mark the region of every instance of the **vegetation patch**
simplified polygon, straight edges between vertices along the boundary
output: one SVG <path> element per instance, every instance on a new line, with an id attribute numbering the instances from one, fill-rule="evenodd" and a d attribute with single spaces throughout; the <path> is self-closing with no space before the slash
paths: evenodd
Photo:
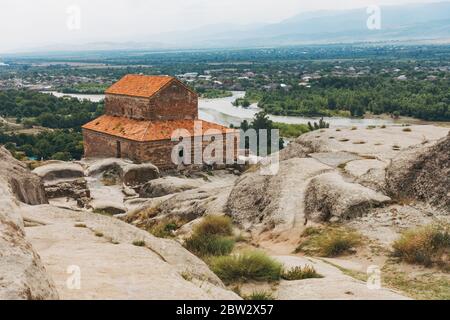
<path id="1" fill-rule="evenodd" d="M 152 226 L 148 229 L 148 232 L 157 237 L 162 238 L 170 238 L 174 236 L 174 231 L 175 231 L 181 227 L 184 223 L 178 219 L 163 219 L 158 221 Z"/>
<path id="2" fill-rule="evenodd" d="M 264 253 L 259 251 L 249 251 L 230 256 L 224 256 L 212 258 L 209 262 L 212 270 L 226 283 L 231 283 L 241 281 L 276 281 L 280 279 L 282 272 L 282 264 L 273 259 Z"/>
<path id="3" fill-rule="evenodd" d="M 75 224 L 75 227 L 78 228 L 87 228 L 87 226 L 86 225 L 81 223 L 79 223 Z"/>
<path id="4" fill-rule="evenodd" d="M 244 299 L 247 300 L 263 301 L 266 300 L 275 300 L 274 296 L 273 296 L 272 292 L 263 290 L 255 290 L 257 291 L 253 291 L 250 295 L 244 296 Z"/>
<path id="5" fill-rule="evenodd" d="M 447 274 L 438 274 L 436 271 L 423 273 L 408 273 L 400 270 L 398 265 L 391 262 L 385 265 L 382 269 L 382 285 L 388 287 L 404 292 L 407 295 L 415 299 L 432 300 L 450 300 L 450 281 Z"/>
<path id="6" fill-rule="evenodd" d="M 131 243 L 135 246 L 142 247 L 146 246 L 146 242 L 142 240 L 136 240 Z"/>
<path id="7" fill-rule="evenodd" d="M 314 228 L 312 227 L 305 230 L 301 237 L 300 243 L 295 252 L 301 252 L 309 255 L 325 257 L 334 257 L 354 253 L 356 247 L 362 244 L 362 236 L 355 231 L 342 228 L 331 227 L 323 228 Z"/>
<path id="8" fill-rule="evenodd" d="M 307 125 L 303 124 L 294 124 L 278 123 L 274 123 L 273 125 L 274 129 L 278 129 L 280 132 L 280 136 L 284 137 L 293 138 L 299 137 L 301 135 L 310 131 L 310 130 Z"/>
<path id="9" fill-rule="evenodd" d="M 194 228 L 192 236 L 185 241 L 185 247 L 190 251 L 199 256 L 221 256 L 230 254 L 234 247 L 235 241 L 233 237 L 233 233 L 231 219 L 225 216 L 217 216 L 211 215 L 204 218 L 203 221 Z"/>
<path id="10" fill-rule="evenodd" d="M 302 266 L 304 267 L 299 266 L 283 271 L 283 273 L 281 277 L 285 280 L 291 281 L 296 280 L 300 280 L 312 278 L 323 278 L 323 276 L 318 273 L 317 272 L 314 267 L 309 265 Z"/>
<path id="11" fill-rule="evenodd" d="M 410 263 L 423 265 L 429 267 L 433 265 L 440 266 L 447 270 L 450 270 L 450 224 L 435 224 L 406 231 L 398 240 L 393 243 L 394 256 L 398 257 L 404 261 Z"/>

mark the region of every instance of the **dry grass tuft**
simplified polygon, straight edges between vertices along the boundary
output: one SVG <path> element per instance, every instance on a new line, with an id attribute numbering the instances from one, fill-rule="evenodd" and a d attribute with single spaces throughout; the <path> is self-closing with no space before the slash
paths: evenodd
<path id="1" fill-rule="evenodd" d="M 324 228 L 315 228 L 311 227 L 302 234 L 302 238 L 299 245 L 296 250 L 296 252 L 301 252 L 309 255 L 327 257 L 331 257 L 340 256 L 346 254 L 351 254 L 355 252 L 355 248 L 361 245 L 363 237 L 355 231 L 341 228 L 330 227 Z"/>
<path id="2" fill-rule="evenodd" d="M 290 281 L 295 280 L 300 280 L 312 278 L 323 278 L 323 276 L 316 272 L 316 271 L 314 267 L 309 265 L 305 265 L 304 267 L 298 266 L 293 268 L 289 270 L 285 270 L 282 275 L 282 279 Z"/>
<path id="3" fill-rule="evenodd" d="M 420 264 L 429 267 L 435 265 L 443 267 L 448 270 L 450 270 L 450 224 L 436 224 L 408 230 L 396 241 L 393 243 L 394 255 L 409 263 L 416 264 Z"/>

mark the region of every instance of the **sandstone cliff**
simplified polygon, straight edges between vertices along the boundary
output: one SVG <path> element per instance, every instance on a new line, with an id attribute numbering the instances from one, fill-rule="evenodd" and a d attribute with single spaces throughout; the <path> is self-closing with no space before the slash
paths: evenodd
<path id="1" fill-rule="evenodd" d="M 58 295 L 52 280 L 48 276 L 39 256 L 26 238 L 22 218 L 20 212 L 20 205 L 19 200 L 34 205 L 47 202 L 40 179 L 31 173 L 18 161 L 11 156 L 8 151 L 1 147 L 0 152 L 1 163 L 0 168 L 0 299 L 57 299 Z"/>

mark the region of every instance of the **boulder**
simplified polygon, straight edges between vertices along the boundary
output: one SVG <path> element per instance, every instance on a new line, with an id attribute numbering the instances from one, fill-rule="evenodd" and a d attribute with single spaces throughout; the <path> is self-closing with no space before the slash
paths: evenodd
<path id="1" fill-rule="evenodd" d="M 75 180 L 69 181 L 58 181 L 53 184 L 46 184 L 45 189 L 46 194 L 49 199 L 57 198 L 66 197 L 72 198 L 76 200 L 82 198 L 90 198 L 90 193 L 88 189 L 86 180 L 84 178 L 80 178 Z"/>
<path id="2" fill-rule="evenodd" d="M 90 204 L 94 212 L 99 213 L 110 215 L 115 215 L 122 214 L 126 212 L 126 208 L 123 206 L 111 201 L 92 201 L 91 204 Z"/>
<path id="3" fill-rule="evenodd" d="M 386 188 L 388 193 L 393 197 L 397 199 L 414 199 L 426 202 L 450 212 L 450 134 L 437 143 L 430 146 L 422 146 L 409 149 L 394 159 L 387 169 L 386 178 Z"/>
<path id="4" fill-rule="evenodd" d="M 52 181 L 55 180 L 59 180 L 76 179 L 84 176 L 84 169 L 80 164 L 67 162 L 63 162 L 59 163 L 51 163 L 37 168 L 32 171 L 42 178 L 44 182 Z"/>
<path id="5" fill-rule="evenodd" d="M 48 203 L 43 184 L 41 179 L 37 175 L 31 174 L 26 166 L 21 162 L 15 159 L 4 147 L 0 147 L 0 177 L 3 177 L 11 190 L 13 197 L 20 201 L 31 205 Z"/>
<path id="6" fill-rule="evenodd" d="M 148 182 L 142 186 L 139 190 L 139 196 L 143 198 L 154 198 L 177 193 L 197 188 L 204 184 L 204 181 L 197 179 L 190 179 L 175 177 L 168 176 L 162 178 L 156 179 Z"/>
<path id="7" fill-rule="evenodd" d="M 188 183 L 191 187 L 198 186 L 200 187 L 175 193 L 155 198 L 149 198 L 143 203 L 139 203 L 138 199 L 127 201 L 127 207 L 132 208 L 124 220 L 142 228 L 146 229 L 152 225 L 155 220 L 166 218 L 170 219 L 173 218 L 187 223 L 208 214 L 223 214 L 226 209 L 226 203 L 237 177 L 233 174 L 222 172 L 216 172 L 213 176 L 209 176 L 210 180 L 206 181 L 202 178 L 185 179 L 179 178 L 173 179 L 173 177 L 165 180 L 179 183 L 183 180 L 183 185 Z M 136 208 L 133 203 L 138 206 Z"/>
<path id="8" fill-rule="evenodd" d="M 112 158 L 108 158 L 106 159 L 102 159 L 87 163 L 87 167 L 86 174 L 88 176 L 95 176 L 100 174 L 106 171 L 112 170 L 116 170 L 120 172 L 122 175 L 123 171 L 123 168 L 132 163 L 131 161 L 123 160 L 125 159 Z"/>
<path id="9" fill-rule="evenodd" d="M 227 202 L 227 213 L 238 223 L 245 229 L 256 233 L 268 230 L 272 230 L 276 233 L 280 233 L 304 225 L 305 221 L 304 210 L 304 200 L 306 189 L 310 180 L 320 174 L 332 170 L 332 168 L 312 158 L 293 158 L 285 161 L 281 161 L 278 174 L 265 176 L 258 170 L 247 172 L 238 179 L 233 189 Z"/>
<path id="10" fill-rule="evenodd" d="M 384 195 L 359 184 L 347 182 L 336 172 L 322 174 L 314 178 L 310 181 L 306 191 L 305 202 L 305 212 L 306 218 L 317 222 L 330 221 L 334 222 L 342 220 L 348 220 L 366 214 L 371 208 L 380 206 L 388 203 L 392 200 Z"/>
<path id="11" fill-rule="evenodd" d="M 134 186 L 138 185 L 143 184 L 151 180 L 159 178 L 160 174 L 158 168 L 152 164 L 147 163 L 145 164 L 129 164 L 123 168 L 123 183 L 128 186 Z"/>

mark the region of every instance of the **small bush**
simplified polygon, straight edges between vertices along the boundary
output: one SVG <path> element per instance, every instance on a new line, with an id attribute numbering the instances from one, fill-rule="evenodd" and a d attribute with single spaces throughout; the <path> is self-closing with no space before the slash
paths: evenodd
<path id="1" fill-rule="evenodd" d="M 193 236 L 186 240 L 185 245 L 186 248 L 193 253 L 199 256 L 218 256 L 227 255 L 231 253 L 234 247 L 235 242 L 232 238 L 228 237 L 219 236 L 204 234 L 194 234 Z"/>
<path id="2" fill-rule="evenodd" d="M 208 234 L 209 235 L 228 236 L 232 236 L 232 225 L 231 220 L 228 216 L 223 216 L 209 215 L 204 218 L 203 221 L 194 228 L 194 233 L 204 235 Z"/>
<path id="3" fill-rule="evenodd" d="M 320 229 L 316 233 L 307 235 L 302 235 L 302 239 L 295 252 L 302 252 L 311 255 L 326 257 L 333 257 L 345 254 L 353 253 L 355 247 L 360 246 L 362 238 L 360 234 L 354 231 L 342 229 L 328 228 Z"/>
<path id="4" fill-rule="evenodd" d="M 142 247 L 146 246 L 146 242 L 142 240 L 136 240 L 131 243 L 135 246 Z"/>
<path id="5" fill-rule="evenodd" d="M 406 132 L 410 132 L 413 130 L 410 128 L 405 128 L 401 131 Z"/>
<path id="6" fill-rule="evenodd" d="M 341 142 L 347 142 L 350 140 L 347 138 L 342 138 L 338 140 Z"/>
<path id="7" fill-rule="evenodd" d="M 265 253 L 257 251 L 245 252 L 237 255 L 229 256 L 225 256 L 213 258 L 210 262 L 211 268 L 224 282 L 230 283 L 236 281 L 247 281 L 251 280 L 258 281 L 275 281 L 280 279 L 282 271 L 282 264 L 269 257 Z"/>
<path id="8" fill-rule="evenodd" d="M 350 129 L 353 130 L 353 131 L 358 129 L 357 128 L 357 126 L 356 128 L 355 126 Z"/>
<path id="9" fill-rule="evenodd" d="M 234 247 L 235 242 L 232 236 L 232 226 L 230 217 L 220 216 L 215 216 L 211 215 L 204 218 L 203 221 L 194 228 L 192 236 L 185 241 L 185 247 L 190 251 L 199 256 L 221 256 L 230 254 Z"/>
<path id="10" fill-rule="evenodd" d="M 273 294 L 269 291 L 254 291 L 249 295 L 244 297 L 245 300 L 254 300 L 259 301 L 270 300 L 274 300 L 274 298 Z"/>
<path id="11" fill-rule="evenodd" d="M 103 233 L 96 231 L 95 234 L 96 237 L 102 237 L 105 235 Z"/>
<path id="12" fill-rule="evenodd" d="M 295 267 L 289 270 L 283 272 L 282 277 L 285 280 L 290 280 L 288 281 L 296 280 L 300 280 L 312 278 L 323 278 L 323 276 L 316 272 L 315 268 L 311 266 L 307 265 L 306 264 L 303 268 L 300 266 Z"/>
<path id="13" fill-rule="evenodd" d="M 79 228 L 87 228 L 86 224 L 79 223 L 74 225 L 76 226 L 74 227 Z"/>
<path id="14" fill-rule="evenodd" d="M 384 129 L 388 126 L 384 125 L 381 125 L 380 128 L 382 129 Z"/>
<path id="15" fill-rule="evenodd" d="M 426 266 L 439 265 L 450 269 L 450 263 L 449 259 L 450 253 L 450 224 L 441 224 L 422 227 L 415 229 L 411 229 L 405 232 L 393 245 L 394 255 L 409 263 L 425 265 Z"/>

